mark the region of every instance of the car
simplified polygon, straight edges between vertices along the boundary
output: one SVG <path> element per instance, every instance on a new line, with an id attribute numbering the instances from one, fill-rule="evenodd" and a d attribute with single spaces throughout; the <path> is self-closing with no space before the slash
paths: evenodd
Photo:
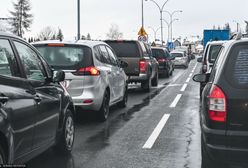
<path id="1" fill-rule="evenodd" d="M 167 49 L 160 47 L 152 47 L 152 52 L 154 59 L 155 57 L 159 64 L 159 73 L 160 75 L 168 77 L 172 75 L 173 74 L 174 66 L 174 62 L 172 60 L 174 59 L 170 54 Z"/>
<path id="2" fill-rule="evenodd" d="M 158 84 L 158 63 L 156 59 L 152 57 L 152 54 L 150 46 L 142 42 L 135 40 L 106 40 L 105 42 L 109 44 L 114 50 L 116 53 L 118 58 L 128 63 L 129 67 L 125 68 L 125 73 L 127 74 L 128 78 L 128 83 L 141 83 L 141 88 L 145 90 L 143 91 L 149 92 L 152 85 L 153 86 L 157 86 Z"/>
<path id="3" fill-rule="evenodd" d="M 55 74 L 45 60 L 35 48 L 19 37 L 6 33 L 0 32 L 0 125 L 0 165 L 7 164 L 20 164 L 24 163 L 45 151 L 49 148 L 55 146 L 60 152 L 68 154 L 72 151 L 75 131 L 74 126 L 74 121 L 75 109 L 71 98 L 65 88 L 59 83 L 64 80 L 64 71 L 59 71 Z"/>
<path id="4" fill-rule="evenodd" d="M 183 66 L 184 68 L 188 68 L 188 64 L 189 64 L 187 55 L 184 53 L 186 52 L 180 51 L 175 50 L 170 53 L 173 58 L 176 58 L 172 61 L 174 62 L 174 66 Z"/>
<path id="5" fill-rule="evenodd" d="M 198 58 L 197 60 L 200 64 L 201 63 L 200 73 L 204 73 L 203 74 L 211 71 L 213 65 L 222 47 L 222 45 L 226 42 L 224 41 L 211 41 L 213 42 L 208 42 L 204 51 L 204 52 L 203 56 Z M 202 91 L 206 84 L 207 83 L 200 83 L 200 99 L 201 97 Z"/>
<path id="6" fill-rule="evenodd" d="M 248 153 L 248 107 L 247 103 L 248 101 L 248 38 L 244 39 L 236 38 L 236 40 L 232 40 L 224 43 L 219 55 L 212 69 L 211 73 L 198 74 L 193 77 L 193 80 L 197 82 L 206 82 L 206 85 L 203 90 L 202 95 L 200 115 L 202 154 L 202 168 L 216 168 L 233 166 L 242 167 L 248 167 L 247 157 Z"/>
<path id="7" fill-rule="evenodd" d="M 63 41 L 52 40 L 50 41 L 45 41 L 33 43 L 33 44 L 45 58 L 51 67 L 52 67 L 56 70 L 65 70 L 65 80 L 64 85 L 68 91 L 72 98 L 77 111 L 91 111 L 96 114 L 99 121 L 106 121 L 109 115 L 109 107 L 113 105 L 117 104 L 121 107 L 126 107 L 128 97 L 127 84 L 127 77 L 123 69 L 123 68 L 128 66 L 127 63 L 118 60 L 115 53 L 111 47 L 104 42 L 81 40 L 69 42 Z"/>

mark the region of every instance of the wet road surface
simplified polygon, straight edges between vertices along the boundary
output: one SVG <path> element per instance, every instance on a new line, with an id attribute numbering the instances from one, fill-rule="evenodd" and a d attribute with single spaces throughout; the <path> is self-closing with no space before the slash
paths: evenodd
<path id="1" fill-rule="evenodd" d="M 63 168 L 200 168 L 201 162 L 199 117 L 198 113 L 199 109 L 199 85 L 191 80 L 192 76 L 200 70 L 195 60 L 190 63 L 189 69 L 175 69 L 172 78 L 160 78 L 158 87 L 153 87 L 150 93 L 145 93 L 140 89 L 138 85 L 129 85 L 129 95 L 128 106 L 122 110 L 116 106 L 112 107 L 109 120 L 100 124 L 90 112 L 77 115 L 76 128 L 76 134 L 73 152 L 71 156 L 62 156 L 51 149 L 27 163 L 27 167 L 38 168 L 52 168 L 56 167 Z"/>

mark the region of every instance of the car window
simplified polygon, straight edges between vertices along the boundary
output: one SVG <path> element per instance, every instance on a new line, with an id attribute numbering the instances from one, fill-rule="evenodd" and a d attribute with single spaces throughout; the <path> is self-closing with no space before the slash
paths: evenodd
<path id="1" fill-rule="evenodd" d="M 85 46 L 80 46 L 69 45 L 59 46 L 39 45 L 35 45 L 35 46 L 46 60 L 50 66 L 56 70 L 72 70 L 87 67 L 92 65 L 92 53 L 90 48 Z"/>
<path id="2" fill-rule="evenodd" d="M 174 57 L 183 57 L 183 54 L 181 53 L 172 53 L 170 54 Z"/>
<path id="3" fill-rule="evenodd" d="M 142 42 L 140 42 L 141 50 L 142 48 L 143 57 L 149 57 L 149 54 L 147 48 L 146 48 L 144 43 Z"/>
<path id="4" fill-rule="evenodd" d="M 246 44 L 247 45 L 241 44 L 243 45 L 238 45 L 234 46 L 229 55 L 228 58 L 227 66 L 225 68 L 225 76 L 231 85 L 237 88 L 248 88 L 248 45 Z"/>
<path id="5" fill-rule="evenodd" d="M 0 75 L 9 76 L 20 76 L 20 72 L 18 70 L 17 62 L 15 58 L 14 54 L 10 45 L 9 41 L 5 39 L 0 39 Z"/>
<path id="6" fill-rule="evenodd" d="M 105 46 L 104 45 L 100 45 L 99 47 L 101 55 L 102 61 L 104 63 L 110 64 L 111 62 L 110 63 L 108 52 Z"/>
<path id="7" fill-rule="evenodd" d="M 99 46 L 95 46 L 93 49 L 93 50 L 95 57 L 98 61 L 102 62 L 101 54 L 99 48 Z"/>
<path id="8" fill-rule="evenodd" d="M 165 52 L 161 49 L 152 49 L 152 51 L 153 57 L 158 58 L 164 58 L 165 56 Z"/>
<path id="9" fill-rule="evenodd" d="M 107 42 L 114 50 L 118 58 L 119 57 L 140 57 L 139 50 L 138 46 L 136 42 L 118 41 L 116 42 Z"/>
<path id="10" fill-rule="evenodd" d="M 107 52 L 108 50 L 109 57 L 111 64 L 116 66 L 117 64 L 118 66 L 117 60 L 114 53 L 113 52 L 110 48 L 106 46 Z"/>
<path id="11" fill-rule="evenodd" d="M 41 61 L 38 57 L 37 55 L 31 48 L 24 44 L 16 41 L 14 41 L 15 46 L 19 55 L 21 60 L 24 67 L 25 72 L 27 79 L 31 80 L 40 81 L 44 82 L 45 80 L 45 74 Z"/>
<path id="12" fill-rule="evenodd" d="M 209 56 L 208 61 L 211 63 L 213 63 L 216 59 L 221 49 L 222 45 L 213 45 L 212 47 L 211 45 L 209 52 Z"/>

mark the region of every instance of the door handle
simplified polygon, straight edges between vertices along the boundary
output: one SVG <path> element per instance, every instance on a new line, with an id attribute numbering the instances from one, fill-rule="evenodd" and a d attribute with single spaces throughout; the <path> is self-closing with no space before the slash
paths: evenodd
<path id="1" fill-rule="evenodd" d="M 40 103 L 42 99 L 41 100 L 40 96 L 36 95 L 35 94 L 34 99 L 37 103 Z"/>
<path id="2" fill-rule="evenodd" d="M 4 104 L 9 100 L 9 98 L 4 96 L 0 96 L 0 101 L 3 105 Z"/>

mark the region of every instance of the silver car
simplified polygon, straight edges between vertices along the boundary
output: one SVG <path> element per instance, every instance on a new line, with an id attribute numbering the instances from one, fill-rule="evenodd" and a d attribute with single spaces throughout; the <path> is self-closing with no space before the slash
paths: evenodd
<path id="1" fill-rule="evenodd" d="M 186 52 L 180 51 L 175 50 L 171 52 L 171 56 L 175 58 L 173 61 L 174 61 L 174 66 L 182 66 L 186 68 L 188 68 L 188 63 L 189 65 L 188 60 L 188 58 L 186 54 L 184 53 Z"/>
<path id="2" fill-rule="evenodd" d="M 115 53 L 110 46 L 103 42 L 95 41 L 80 41 L 70 42 L 48 41 L 38 42 L 33 44 L 39 51 L 54 70 L 62 70 L 66 72 L 65 80 L 63 83 L 65 87 L 68 91 L 72 98 L 75 106 L 84 110 L 97 111 L 100 121 L 105 121 L 109 114 L 109 107 L 117 103 L 120 107 L 125 107 L 127 102 L 127 76 L 122 68 L 126 67 L 127 63 L 117 60 Z"/>

